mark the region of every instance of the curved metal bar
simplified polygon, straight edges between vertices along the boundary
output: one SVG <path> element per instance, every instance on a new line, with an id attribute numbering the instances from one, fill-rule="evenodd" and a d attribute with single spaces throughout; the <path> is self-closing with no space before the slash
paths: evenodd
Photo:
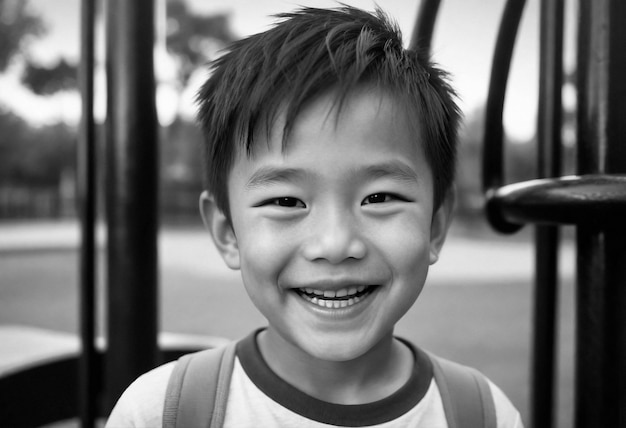
<path id="1" fill-rule="evenodd" d="M 493 200 L 497 201 L 498 209 L 502 214 L 504 220 L 513 224 L 533 223 L 538 224 L 568 224 L 594 226 L 605 226 L 621 223 L 626 217 L 626 175 L 584 175 L 545 179 L 540 179 L 508 185 L 495 190 Z"/>
<path id="2" fill-rule="evenodd" d="M 495 229 L 504 233 L 513 233 L 522 227 L 508 223 L 500 216 L 496 206 L 488 202 L 493 196 L 493 191 L 503 184 L 503 146 L 504 132 L 502 120 L 504 100 L 513 50 L 522 14 L 525 4 L 525 0 L 508 0 L 505 6 L 497 38 L 492 64 L 492 70 L 486 108 L 483 156 L 483 188 L 487 195 L 488 200 L 486 209 L 487 218 Z"/>
<path id="3" fill-rule="evenodd" d="M 432 42 L 432 38 L 440 4 L 440 0 L 422 0 L 410 42 L 409 49 L 414 50 L 420 49 L 429 52 Z"/>
<path id="4" fill-rule="evenodd" d="M 28 360 L 19 366 L 5 369 L 0 374 L 0 417 L 2 427 L 25 428 L 51 424 L 76 418 L 81 412 L 81 390 L 79 386 L 81 356 L 73 350 L 33 360 Z M 188 337 L 175 335 L 168 337 L 163 335 L 160 339 L 161 362 L 173 361 L 188 353 L 222 346 L 229 341 L 219 337 L 194 335 Z M 92 364 L 93 370 L 92 382 L 95 390 L 102 390 L 105 382 L 104 375 L 104 361 L 106 354 L 102 347 L 97 347 L 94 352 Z M 107 418 L 109 411 L 104 406 L 94 405 L 92 425 L 99 419 Z M 63 386 L 59 387 L 62 379 Z"/>
<path id="5" fill-rule="evenodd" d="M 15 369 L 0 378 L 0 419 L 3 425 L 17 428 L 38 426 L 75 418 L 79 412 L 78 370 L 80 363 L 80 357 L 73 353 L 66 353 L 41 361 L 37 361 Z M 101 373 L 102 361 L 101 354 L 96 353 L 92 363 L 97 373 Z M 99 388 L 101 384 L 101 377 L 91 380 Z M 95 408 L 93 418 L 97 416 L 98 412 Z"/>

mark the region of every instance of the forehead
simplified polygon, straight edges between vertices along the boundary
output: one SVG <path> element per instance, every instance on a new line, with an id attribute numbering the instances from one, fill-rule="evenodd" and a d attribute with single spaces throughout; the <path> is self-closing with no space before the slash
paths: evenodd
<path id="1" fill-rule="evenodd" d="M 304 180 L 312 178 L 341 178 L 353 174 L 370 172 L 370 176 L 376 176 L 393 165 L 398 177 L 421 176 L 420 181 L 431 181 L 429 166 L 424 157 L 423 142 L 402 105 L 392 96 L 374 88 L 366 87 L 354 91 L 342 100 L 333 92 L 325 93 L 308 104 L 298 115 L 285 139 L 285 112 L 279 112 L 270 129 L 258 129 L 255 135 L 255 145 L 249 154 L 238 152 L 230 176 L 237 176 L 239 184 L 247 182 L 261 170 L 270 170 L 279 177 L 290 177 Z"/>
<path id="2" fill-rule="evenodd" d="M 308 102 L 298 113 L 293 123 L 286 123 L 288 105 L 281 105 L 275 114 L 268 116 L 267 120 L 258 122 L 255 128 L 253 143 L 247 152 L 248 157 L 253 158 L 266 151 L 279 149 L 287 154 L 293 151 L 293 145 L 303 146 L 304 142 L 313 143 L 309 137 L 326 133 L 348 134 L 337 138 L 351 138 L 358 137 L 355 132 L 350 133 L 350 128 L 370 128 L 373 133 L 379 137 L 379 144 L 392 151 L 398 142 L 402 142 L 403 149 L 410 148 L 421 154 L 424 148 L 417 116 L 412 108 L 406 105 L 403 98 L 395 95 L 389 91 L 368 84 L 356 87 L 346 94 L 342 94 L 331 88 Z M 339 151 L 339 146 L 333 148 Z M 312 148 L 317 144 L 311 144 Z"/>

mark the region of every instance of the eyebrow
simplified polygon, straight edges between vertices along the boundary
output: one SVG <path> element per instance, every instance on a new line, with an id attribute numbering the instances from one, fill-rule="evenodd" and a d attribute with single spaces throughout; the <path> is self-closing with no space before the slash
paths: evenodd
<path id="1" fill-rule="evenodd" d="M 371 179 L 388 178 L 399 182 L 403 182 L 411 184 L 416 184 L 419 182 L 417 174 L 411 167 L 402 162 L 396 161 L 391 161 L 365 167 L 365 168 L 358 170 L 357 175 L 358 174 Z"/>
<path id="2" fill-rule="evenodd" d="M 261 168 L 253 173 L 246 183 L 244 188 L 249 189 L 260 188 L 274 184 L 283 183 L 287 183 L 303 179 L 305 175 L 304 171 L 300 169 L 290 168 L 284 168 L 267 166 Z"/>
<path id="3" fill-rule="evenodd" d="M 391 161 L 378 164 L 371 165 L 361 168 L 356 168 L 353 172 L 354 176 L 370 179 L 388 178 L 394 181 L 415 184 L 419 182 L 416 172 L 410 167 L 403 162 L 395 161 Z M 296 181 L 302 181 L 306 179 L 307 174 L 303 169 L 266 166 L 255 171 L 245 184 L 245 188 L 248 190 L 266 187 L 274 184 L 289 183 Z"/>

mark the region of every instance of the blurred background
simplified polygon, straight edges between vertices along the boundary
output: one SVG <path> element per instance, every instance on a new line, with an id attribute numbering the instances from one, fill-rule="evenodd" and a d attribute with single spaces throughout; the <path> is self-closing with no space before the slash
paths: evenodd
<path id="1" fill-rule="evenodd" d="M 79 230 L 76 215 L 76 149 L 81 106 L 77 80 L 80 45 L 79 34 L 80 2 L 76 0 L 0 0 L 0 327 L 19 333 L 0 346 L 0 370 L 32 354 L 52 352 L 73 342 L 78 329 L 78 254 Z M 465 116 L 461 139 L 457 184 L 459 192 L 456 221 L 439 263 L 434 266 L 422 297 L 397 328 L 397 333 L 436 353 L 478 367 L 505 391 L 526 419 L 528 406 L 533 270 L 532 232 L 528 227 L 514 236 L 500 236 L 491 231 L 483 218 L 480 163 L 484 111 L 493 49 L 504 0 L 445 0 L 442 4 L 434 35 L 432 53 L 436 62 L 449 71 Z M 272 24 L 272 14 L 293 10 L 296 6 L 335 7 L 337 2 L 316 0 L 301 1 L 271 0 L 242 1 L 157 0 L 157 44 L 155 48 L 156 101 L 160 126 L 159 246 L 161 330 L 169 332 L 239 338 L 264 321 L 248 300 L 237 273 L 228 271 L 214 249 L 197 213 L 197 201 L 202 185 L 199 150 L 200 136 L 194 122 L 194 94 L 207 75 L 206 63 L 219 55 L 221 49 L 235 39 L 260 31 Z M 504 117 L 507 139 L 507 182 L 516 182 L 536 177 L 535 129 L 538 80 L 538 1 L 528 1 L 512 63 Z M 559 361 L 559 427 L 571 426 L 572 410 L 573 300 L 573 251 L 567 228 L 561 259 L 561 289 Z M 566 36 L 564 106 L 565 174 L 573 173 L 575 96 L 573 86 L 573 38 Z M 95 107 L 98 151 L 104 153 L 105 92 L 103 22 L 100 14 L 97 31 Z M 376 3 L 398 21 L 408 45 L 419 5 L 415 0 L 380 0 Z M 105 247 L 104 194 L 98 195 L 100 249 Z M 107 304 L 104 283 L 106 264 L 103 251 L 99 260 L 100 306 Z M 344 1 L 359 8 L 374 9 L 374 1 Z M 104 166 L 98 164 L 99 190 L 105 187 Z M 576 12 L 570 2 L 566 5 L 569 25 Z"/>

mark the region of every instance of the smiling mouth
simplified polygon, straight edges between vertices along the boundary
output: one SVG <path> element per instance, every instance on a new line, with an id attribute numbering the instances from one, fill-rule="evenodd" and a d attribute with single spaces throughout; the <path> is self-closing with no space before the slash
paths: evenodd
<path id="1" fill-rule="evenodd" d="M 336 309 L 350 307 L 362 301 L 368 297 L 377 286 L 371 285 L 365 286 L 362 285 L 358 286 L 353 286 L 337 290 L 322 290 L 310 288 L 299 288 L 295 290 L 302 298 L 310 302 L 323 308 L 327 308 Z"/>

